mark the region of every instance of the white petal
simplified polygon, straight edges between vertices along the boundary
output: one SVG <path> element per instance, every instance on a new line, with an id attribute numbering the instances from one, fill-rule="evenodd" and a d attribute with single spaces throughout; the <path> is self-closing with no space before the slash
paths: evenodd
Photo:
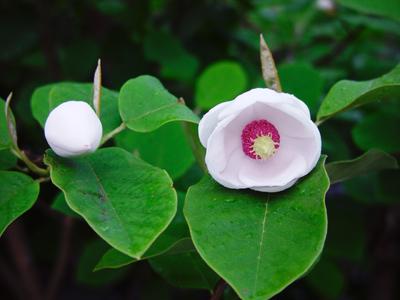
<path id="1" fill-rule="evenodd" d="M 220 121 L 218 117 L 219 114 L 222 110 L 224 108 L 229 104 L 232 102 L 230 101 L 226 102 L 224 102 L 219 104 L 210 110 L 204 115 L 200 121 L 198 130 L 199 134 L 199 138 L 201 143 L 205 148 L 207 145 L 207 141 L 209 137 L 213 131 L 216 127 L 218 122 Z"/>
<path id="2" fill-rule="evenodd" d="M 69 101 L 61 104 L 51 111 L 46 121 L 45 128 L 45 137 L 50 146 L 56 154 L 65 157 L 80 155 L 81 154 L 95 151 L 98 147 L 100 143 L 102 135 L 102 126 L 100 121 L 93 109 L 85 102 L 81 101 Z"/>
<path id="3" fill-rule="evenodd" d="M 232 101 L 230 106 L 221 111 L 220 118 L 222 119 L 232 114 L 237 114 L 241 111 L 247 108 L 257 102 L 268 104 L 272 107 L 286 105 L 291 106 L 292 110 L 296 110 L 302 113 L 303 117 L 310 118 L 310 113 L 308 107 L 300 100 L 294 96 L 290 94 L 282 93 L 277 92 L 271 89 L 265 88 L 255 88 L 238 96 Z"/>
<path id="4" fill-rule="evenodd" d="M 274 186 L 256 187 L 252 187 L 251 189 L 256 191 L 273 193 L 282 191 L 289 188 L 294 185 L 297 181 L 297 179 L 294 179 L 294 180 L 290 182 L 283 186 Z"/>

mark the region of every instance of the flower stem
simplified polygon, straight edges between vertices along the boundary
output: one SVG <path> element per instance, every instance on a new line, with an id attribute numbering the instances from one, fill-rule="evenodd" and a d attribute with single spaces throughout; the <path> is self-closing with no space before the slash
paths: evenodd
<path id="1" fill-rule="evenodd" d="M 101 145 L 102 145 L 119 133 L 125 129 L 126 129 L 126 125 L 125 123 L 121 123 L 121 125 L 120 125 L 116 128 L 107 134 L 103 136 L 102 140 L 101 141 Z"/>
<path id="2" fill-rule="evenodd" d="M 34 173 L 41 176 L 47 176 L 49 173 L 49 169 L 45 169 L 38 166 L 33 162 L 31 161 L 27 155 L 23 151 L 16 147 L 12 147 L 11 150 L 12 153 L 18 158 L 23 161 L 28 168 L 30 170 Z"/>

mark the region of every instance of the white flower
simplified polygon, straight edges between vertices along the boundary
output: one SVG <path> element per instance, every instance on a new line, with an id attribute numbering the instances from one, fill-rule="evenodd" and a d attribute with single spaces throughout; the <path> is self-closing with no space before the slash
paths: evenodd
<path id="1" fill-rule="evenodd" d="M 257 88 L 241 94 L 232 101 L 221 103 L 204 115 L 199 125 L 199 136 L 201 142 L 206 149 L 206 162 L 210 175 L 218 182 L 227 188 L 240 189 L 250 188 L 257 191 L 268 192 L 278 192 L 289 188 L 301 177 L 309 173 L 315 166 L 319 159 L 321 151 L 321 139 L 319 131 L 315 124 L 311 121 L 309 109 L 303 102 L 292 95 L 264 88 Z"/>
<path id="2" fill-rule="evenodd" d="M 102 124 L 94 111 L 86 102 L 80 101 L 68 101 L 61 104 L 51 111 L 45 123 L 45 136 L 48 143 L 56 154 L 63 157 L 70 157 L 80 155 L 86 153 L 94 152 L 98 147 L 100 143 L 102 135 Z"/>

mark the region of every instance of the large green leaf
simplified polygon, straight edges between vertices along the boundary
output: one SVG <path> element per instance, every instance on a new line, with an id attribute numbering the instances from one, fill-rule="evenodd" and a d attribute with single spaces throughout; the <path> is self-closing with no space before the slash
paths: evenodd
<path id="1" fill-rule="evenodd" d="M 182 253 L 158 256 L 149 260 L 151 267 L 168 282 L 173 285 L 182 288 L 194 288 L 212 290 L 216 284 L 219 278 L 220 277 L 208 267 L 204 262 L 196 251 Z"/>
<path id="2" fill-rule="evenodd" d="M 33 180 L 28 176 L 18 172 L 4 171 L 0 171 L 0 237 L 10 223 L 11 223 L 25 212 L 30 209 L 36 200 L 39 192 L 39 186 L 38 182 Z"/>
<path id="3" fill-rule="evenodd" d="M 367 116 L 358 122 L 353 129 L 352 132 L 353 139 L 357 146 L 364 150 L 367 150 L 371 148 L 378 148 L 386 152 L 395 153 L 400 151 L 400 116 L 393 114 L 389 114 L 381 112 L 377 112 Z"/>
<path id="4" fill-rule="evenodd" d="M 368 172 L 372 172 L 381 170 L 386 169 L 397 169 L 398 165 L 397 160 L 392 156 L 382 151 L 373 149 L 352 160 L 338 161 L 333 162 L 326 165 L 326 169 L 332 184 L 346 180 L 357 176 L 366 174 Z"/>
<path id="5" fill-rule="evenodd" d="M 315 115 L 318 109 L 319 103 L 323 89 L 324 81 L 320 73 L 309 64 L 301 62 L 294 62 L 296 63 L 284 64 L 279 66 L 278 70 L 283 92 L 293 94 L 306 103 L 312 114 Z"/>
<path id="6" fill-rule="evenodd" d="M 76 83 L 63 82 L 46 85 L 38 88 L 34 91 L 31 100 L 31 104 L 32 112 L 35 118 L 43 128 L 50 111 L 62 103 L 71 100 L 75 100 L 84 101 L 92 105 L 93 91 L 93 84 L 89 83 Z M 102 87 L 101 94 L 101 117 L 100 117 L 103 127 L 103 134 L 108 133 L 120 125 L 122 121 L 121 120 L 118 109 L 118 93 Z"/>
<path id="7" fill-rule="evenodd" d="M 344 6 L 357 10 L 364 13 L 373 14 L 382 16 L 389 17 L 398 21 L 400 21 L 400 1 L 396 0 L 378 0 L 380 1 L 374 0 L 339 0 L 339 3 Z"/>
<path id="8" fill-rule="evenodd" d="M 161 233 L 166 229 L 176 212 L 176 193 L 172 186 L 172 182 L 167 173 L 140 160 L 124 150 L 119 148 L 106 148 L 89 155 L 75 158 L 62 158 L 57 156 L 51 151 L 47 151 L 44 161 L 50 168 L 52 182 L 64 192 L 66 200 L 71 209 L 81 215 L 96 232 L 100 236 L 112 246 L 122 252 L 137 259 L 141 257 Z"/>
<path id="9" fill-rule="evenodd" d="M 243 69 L 238 63 L 231 61 L 218 61 L 205 69 L 199 77 L 196 83 L 195 99 L 197 106 L 206 110 L 211 108 L 221 102 L 231 100 L 246 90 L 248 83 L 247 75 Z"/>
<path id="10" fill-rule="evenodd" d="M 192 244 L 186 222 L 183 216 L 183 205 L 185 194 L 178 192 L 178 206 L 176 215 L 168 227 L 157 239 L 141 258 L 141 260 L 167 253 L 171 254 L 185 252 L 194 250 L 193 244 Z M 113 248 L 111 248 L 104 254 L 96 266 L 95 270 L 110 268 L 118 268 L 135 262 L 138 260 L 120 252 Z"/>
<path id="11" fill-rule="evenodd" d="M 394 98 L 400 96 L 400 65 L 398 65 L 390 72 L 378 78 L 366 81 L 357 81 L 343 80 L 338 82 L 331 88 L 321 105 L 317 115 L 317 121 L 320 122 L 332 117 L 336 114 L 367 103 L 374 101 L 382 100 L 388 98 Z"/>
<path id="12" fill-rule="evenodd" d="M 312 172 L 293 187 L 286 191 L 272 194 L 255 192 L 247 190 L 233 190 L 227 189 L 214 182 L 210 177 L 206 177 L 199 183 L 189 189 L 186 200 L 184 212 L 187 219 L 195 247 L 206 262 L 213 269 L 232 286 L 242 299 L 249 300 L 262 300 L 269 299 L 308 271 L 320 255 L 323 248 L 327 230 L 327 218 L 324 198 L 329 186 L 329 180 L 324 167 L 325 158 L 321 158 L 320 162 Z"/>
<path id="13" fill-rule="evenodd" d="M 126 130 L 116 136 L 116 145 L 136 154 L 144 160 L 167 171 L 173 179 L 178 178 L 186 172 L 194 162 L 194 157 L 191 149 L 185 136 L 181 122 L 174 122 L 166 124 L 154 131 L 147 133 L 142 133 Z"/>
<path id="14" fill-rule="evenodd" d="M 121 116 L 127 127 L 135 131 L 142 132 L 152 131 L 169 122 L 176 121 L 185 121 L 194 123 L 198 123 L 198 117 L 183 103 L 173 95 L 166 90 L 157 78 L 147 75 L 143 75 L 127 81 L 121 88 L 119 96 L 119 108 Z"/>

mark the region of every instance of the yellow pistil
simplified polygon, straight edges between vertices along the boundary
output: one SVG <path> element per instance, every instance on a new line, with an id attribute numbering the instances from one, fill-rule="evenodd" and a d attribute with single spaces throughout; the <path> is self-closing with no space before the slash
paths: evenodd
<path id="1" fill-rule="evenodd" d="M 271 136 L 267 135 L 268 136 L 259 136 L 253 141 L 252 150 L 255 155 L 259 158 L 264 160 L 267 159 L 273 155 L 276 151 L 275 145 L 277 144 L 272 140 Z"/>

